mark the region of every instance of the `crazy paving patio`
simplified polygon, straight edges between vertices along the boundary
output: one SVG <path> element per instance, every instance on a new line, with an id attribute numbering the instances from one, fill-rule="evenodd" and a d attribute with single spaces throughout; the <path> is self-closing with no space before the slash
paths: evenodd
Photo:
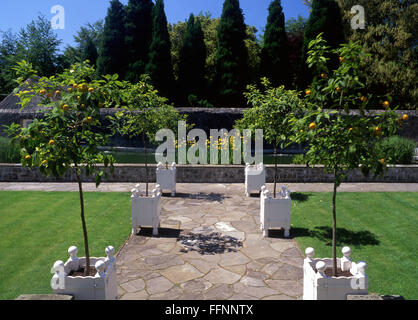
<path id="1" fill-rule="evenodd" d="M 259 221 L 259 197 L 245 198 L 244 185 L 205 185 L 204 189 L 196 185 L 181 184 L 177 189 L 177 195 L 173 198 L 168 196 L 163 198 L 161 214 L 161 226 L 158 237 L 153 237 L 151 228 L 140 229 L 138 235 L 132 235 L 117 255 L 118 263 L 117 275 L 119 287 L 119 298 L 123 300 L 128 299 L 188 300 L 199 299 L 217 300 L 284 299 L 302 299 L 303 257 L 294 240 L 285 239 L 281 230 L 271 231 L 269 238 L 263 238 Z"/>

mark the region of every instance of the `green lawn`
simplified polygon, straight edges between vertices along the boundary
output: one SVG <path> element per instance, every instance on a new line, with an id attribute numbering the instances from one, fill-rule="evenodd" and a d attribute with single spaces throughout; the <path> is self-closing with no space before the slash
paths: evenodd
<path id="1" fill-rule="evenodd" d="M 52 293 L 49 283 L 52 276 L 50 270 L 55 260 L 61 260 L 65 262 L 68 258 L 67 248 L 75 244 L 79 249 L 78 257 L 84 256 L 84 249 L 79 206 L 79 197 L 77 192 L 12 192 L 2 191 L 0 195 L 0 299 L 13 299 L 24 293 Z M 105 256 L 104 248 L 108 245 L 113 245 L 117 251 L 130 234 L 130 195 L 122 193 L 87 193 L 85 195 L 87 231 L 88 231 L 91 256 Z"/>
<path id="2" fill-rule="evenodd" d="M 0 195 L 0 299 L 13 299 L 23 293 L 50 293 L 50 269 L 56 260 L 64 260 L 68 258 L 67 250 L 70 245 L 79 246 L 79 256 L 83 256 L 82 234 L 79 213 L 78 192 L 12 192 L 2 191 Z M 418 193 L 340 193 L 337 198 L 337 221 L 339 240 L 338 252 L 340 257 L 341 247 L 348 244 L 353 250 L 353 261 L 364 260 L 368 263 L 367 273 L 370 279 L 370 291 L 381 294 L 399 294 L 408 299 L 418 299 L 416 246 L 418 231 Z M 86 193 L 86 212 L 91 254 L 95 256 L 103 256 L 105 246 L 111 244 L 118 250 L 130 233 L 130 210 L 129 193 Z M 302 251 L 309 246 L 315 247 L 316 257 L 331 257 L 331 193 L 294 193 L 293 198 L 291 235 L 295 237 Z"/>
<path id="3" fill-rule="evenodd" d="M 364 260 L 368 263 L 367 273 L 369 277 L 370 292 L 382 294 L 398 294 L 403 296 L 407 299 L 418 299 L 418 260 L 416 247 L 418 238 L 418 193 L 338 193 L 337 198 L 337 232 L 338 242 L 337 255 L 341 257 L 341 248 L 346 245 L 350 246 L 353 252 L 352 257 L 354 261 Z M 307 193 L 303 194 L 293 194 L 293 198 L 292 213 L 292 226 L 291 233 L 295 238 L 302 252 L 309 246 L 315 248 L 315 257 L 332 257 L 332 224 L 331 193 Z"/>

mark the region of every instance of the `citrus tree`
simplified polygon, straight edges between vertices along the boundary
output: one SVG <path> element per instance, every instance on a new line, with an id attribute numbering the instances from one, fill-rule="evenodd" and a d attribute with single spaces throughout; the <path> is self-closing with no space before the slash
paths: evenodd
<path id="1" fill-rule="evenodd" d="M 156 133 L 161 129 L 169 129 L 177 133 L 178 121 L 184 121 L 187 117 L 182 115 L 171 105 L 167 103 L 168 99 L 159 95 L 157 90 L 151 85 L 149 76 L 143 75 L 138 83 L 134 84 L 128 83 L 124 84 L 125 90 L 123 98 L 123 102 L 125 106 L 121 107 L 121 110 L 115 114 L 115 116 L 110 118 L 115 125 L 116 130 L 123 136 L 127 136 L 132 139 L 137 138 L 141 138 L 144 146 L 146 175 L 146 196 L 148 196 L 149 182 L 149 172 L 147 154 L 147 141 L 154 143 Z"/>
<path id="2" fill-rule="evenodd" d="M 235 126 L 240 129 L 249 129 L 253 131 L 256 129 L 262 129 L 265 140 L 274 146 L 275 169 L 274 182 L 274 197 L 276 197 L 277 179 L 277 148 L 285 149 L 291 142 L 290 136 L 293 134 L 293 126 L 290 121 L 293 117 L 293 115 L 298 113 L 303 110 L 302 106 L 304 102 L 297 91 L 289 90 L 285 90 L 284 86 L 273 88 L 267 78 L 262 78 L 261 83 L 264 90 L 260 90 L 256 85 L 250 85 L 246 87 L 248 91 L 244 93 L 249 105 L 252 105 L 252 107 L 244 111 L 243 118 L 236 121 Z"/>
<path id="3" fill-rule="evenodd" d="M 22 167 L 38 168 L 42 175 L 60 177 L 72 170 L 76 174 L 79 190 L 80 203 L 86 262 L 85 275 L 89 275 L 90 269 L 90 259 L 85 215 L 82 183 L 85 176 L 95 175 L 96 187 L 101 183 L 102 177 L 107 176 L 108 172 L 112 173 L 114 160 L 112 156 L 99 150 L 99 146 L 105 146 L 108 142 L 109 135 L 97 132 L 104 130 L 100 114 L 100 107 L 108 106 L 117 107 L 123 91 L 122 83 L 117 80 L 117 76 L 110 76 L 104 80 L 95 80 L 95 70 L 86 62 L 73 65 L 70 69 L 51 77 L 36 77 L 35 73 L 29 63 L 22 60 L 15 69 L 19 77 L 17 81 L 19 86 L 15 93 L 20 99 L 21 109 L 25 108 L 34 99 L 40 100 L 39 106 L 43 107 L 43 116 L 35 120 L 25 128 L 15 124 L 8 127 L 8 132 L 21 147 Z"/>
<path id="4" fill-rule="evenodd" d="M 316 73 L 313 83 L 305 92 L 305 109 L 303 117 L 294 117 L 291 122 L 294 126 L 295 133 L 293 140 L 298 143 L 307 142 L 309 146 L 309 150 L 306 155 L 308 162 L 324 164 L 324 171 L 332 174 L 334 182 L 332 204 L 333 223 L 332 242 L 334 276 L 337 276 L 336 243 L 336 203 L 337 189 L 346 177 L 349 171 L 360 168 L 364 175 L 374 174 L 376 176 L 384 173 L 386 165 L 386 159 L 378 156 L 376 145 L 382 138 L 393 135 L 402 123 L 407 119 L 407 115 L 400 117 L 390 106 L 389 98 L 375 97 L 370 93 L 366 91 L 359 70 L 360 61 L 365 57 L 362 47 L 358 43 L 352 42 L 341 45 L 338 49 L 330 50 L 321 34 L 315 39 L 310 42 L 307 63 L 309 67 L 314 69 Z M 340 65 L 334 70 L 328 70 L 327 61 L 332 54 L 339 55 Z M 386 110 L 382 112 L 373 112 L 368 110 L 370 105 L 381 102 Z M 358 114 L 349 111 L 354 108 L 359 109 Z"/>

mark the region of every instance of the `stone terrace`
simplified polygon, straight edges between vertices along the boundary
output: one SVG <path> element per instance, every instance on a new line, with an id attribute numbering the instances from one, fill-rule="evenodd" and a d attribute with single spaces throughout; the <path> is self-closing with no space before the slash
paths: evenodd
<path id="1" fill-rule="evenodd" d="M 182 184 L 178 188 L 176 198 L 164 197 L 162 206 L 160 236 L 152 238 L 152 229 L 142 228 L 138 235 L 132 235 L 118 254 L 118 267 L 117 271 L 120 299 L 151 299 L 166 300 L 179 299 L 183 300 L 204 299 L 212 300 L 291 299 L 300 299 L 302 295 L 303 257 L 294 240 L 284 239 L 282 230 L 270 231 L 270 238 L 263 238 L 259 221 L 259 197 L 245 198 L 244 185 L 226 185 L 216 184 L 203 187 Z"/>

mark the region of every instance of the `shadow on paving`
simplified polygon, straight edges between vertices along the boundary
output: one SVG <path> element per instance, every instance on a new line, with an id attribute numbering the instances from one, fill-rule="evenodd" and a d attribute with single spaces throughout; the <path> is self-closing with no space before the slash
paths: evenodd
<path id="1" fill-rule="evenodd" d="M 202 255 L 208 255 L 221 254 L 227 252 L 236 252 L 243 246 L 241 241 L 236 238 L 229 236 L 223 235 L 219 233 L 214 232 L 207 234 L 201 234 L 189 233 L 179 236 L 177 240 L 186 248 L 181 251 L 185 252 L 190 251 L 195 251 Z"/>
<path id="2" fill-rule="evenodd" d="M 178 238 L 183 230 L 179 229 L 167 228 L 158 228 L 158 236 L 153 236 L 152 233 L 153 229 L 151 228 L 142 228 L 141 226 L 139 233 L 137 233 L 137 236 L 149 237 L 164 238 Z"/>
<path id="3" fill-rule="evenodd" d="M 173 198 L 181 198 L 192 199 L 209 201 L 221 203 L 227 198 L 224 194 L 212 193 L 202 193 L 202 192 L 197 194 L 181 193 L 176 193 L 175 197 Z"/>
<path id="4" fill-rule="evenodd" d="M 337 228 L 337 246 L 347 245 L 351 245 L 357 247 L 371 245 L 379 245 L 380 241 L 378 240 L 376 235 L 366 230 L 358 231 L 354 231 L 348 230 L 344 228 Z M 290 234 L 292 238 L 299 237 L 309 237 L 316 238 L 328 246 L 332 246 L 332 228 L 327 226 L 320 226 L 313 229 L 301 228 L 291 228 Z"/>

